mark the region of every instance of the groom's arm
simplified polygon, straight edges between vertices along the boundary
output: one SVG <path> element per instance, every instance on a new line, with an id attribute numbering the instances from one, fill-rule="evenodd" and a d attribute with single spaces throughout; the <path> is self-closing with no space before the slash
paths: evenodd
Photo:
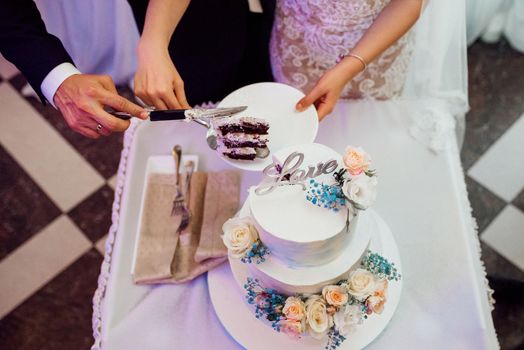
<path id="1" fill-rule="evenodd" d="M 15 64 L 20 71 L 24 74 L 30 84 L 44 103 L 46 99 L 52 103 L 54 94 L 61 83 L 71 75 L 80 73 L 74 66 L 71 58 L 58 38 L 48 33 L 35 3 L 31 0 L 4 1 L 0 7 L 0 51 L 5 58 Z"/>

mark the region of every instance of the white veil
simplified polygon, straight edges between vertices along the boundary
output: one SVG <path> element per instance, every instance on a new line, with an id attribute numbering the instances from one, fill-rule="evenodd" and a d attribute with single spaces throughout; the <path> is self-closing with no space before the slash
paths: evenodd
<path id="1" fill-rule="evenodd" d="M 465 129 L 465 114 L 469 108 L 467 90 L 467 74 L 465 4 L 464 0 L 428 0 L 420 18 L 414 28 L 415 36 L 415 42 L 412 60 L 410 64 L 402 97 L 408 99 L 428 100 L 427 108 L 413 118 L 412 135 L 421 140 L 434 150 L 441 149 L 450 133 L 456 133 L 459 146 L 461 146 Z"/>

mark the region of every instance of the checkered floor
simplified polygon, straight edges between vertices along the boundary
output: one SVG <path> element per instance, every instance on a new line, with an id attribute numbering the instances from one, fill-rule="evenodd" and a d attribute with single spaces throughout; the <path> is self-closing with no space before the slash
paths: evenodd
<path id="1" fill-rule="evenodd" d="M 70 131 L 60 115 L 50 107 L 43 107 L 26 86 L 25 80 L 13 66 L 0 58 L 0 238 L 0 348 L 8 350 L 31 349 L 87 349 L 91 344 L 91 302 L 102 258 L 104 238 L 109 226 L 113 191 L 122 141 L 121 134 L 96 141 L 86 139 Z M 484 260 L 496 291 L 497 305 L 494 316 L 503 349 L 524 348 L 524 305 L 522 300 L 524 271 L 524 80 L 517 78 L 524 76 L 524 56 L 510 49 L 506 43 L 488 45 L 476 43 L 469 51 L 471 111 L 468 115 L 468 128 L 462 158 L 467 174 L 467 183 L 473 208 L 479 224 Z"/>

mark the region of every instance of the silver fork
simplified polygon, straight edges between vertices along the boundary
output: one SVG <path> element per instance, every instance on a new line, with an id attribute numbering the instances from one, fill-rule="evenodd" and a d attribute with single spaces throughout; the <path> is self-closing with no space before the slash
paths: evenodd
<path id="1" fill-rule="evenodd" d="M 180 167 L 182 152 L 181 145 L 175 145 L 172 150 L 172 154 L 175 162 L 176 171 L 175 169 L 176 184 L 175 182 L 176 192 L 175 197 L 173 201 L 171 214 L 172 216 L 177 215 L 183 214 L 184 209 L 185 207 L 184 203 L 185 197 L 184 199 L 184 194 L 181 189 L 180 182 Z"/>
<path id="2" fill-rule="evenodd" d="M 190 188 L 191 180 L 194 169 L 194 161 L 188 161 L 185 165 L 185 173 L 186 177 L 185 186 L 185 198 L 186 196 L 185 206 L 186 210 L 182 212 L 182 217 L 181 222 L 179 227 L 179 231 L 183 230 L 189 225 L 191 218 L 191 212 L 189 208 L 190 202 Z"/>

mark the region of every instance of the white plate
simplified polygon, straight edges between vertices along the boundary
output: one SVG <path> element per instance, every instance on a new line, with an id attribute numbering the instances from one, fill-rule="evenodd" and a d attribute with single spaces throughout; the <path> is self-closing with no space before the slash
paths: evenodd
<path id="1" fill-rule="evenodd" d="M 238 283 L 244 283 L 249 274 L 248 266 L 235 260 L 232 265 L 224 264 L 208 272 L 208 281 L 210 297 L 218 317 L 231 336 L 244 348 L 252 350 L 279 349 L 323 350 L 328 339 L 319 340 L 306 336 L 296 340 L 284 334 L 274 331 L 266 320 L 256 319 L 252 306 L 245 301 L 245 293 Z M 388 287 L 388 300 L 381 315 L 373 314 L 360 325 L 357 331 L 339 346 L 338 350 L 355 350 L 364 348 L 382 333 L 393 316 L 400 300 L 402 285 L 402 280 L 395 282 L 391 282 Z M 370 211 L 370 215 L 374 219 L 376 226 L 372 233 L 371 250 L 379 252 L 390 261 L 394 262 L 399 272 L 402 273 L 399 251 L 389 227 L 375 212 Z"/>
<path id="2" fill-rule="evenodd" d="M 137 232 L 134 246 L 131 273 L 133 276 L 135 269 L 138 245 L 140 238 L 140 229 L 142 225 L 142 213 L 143 213 L 147 182 L 148 177 L 153 173 L 168 174 L 175 174 L 175 166 L 173 157 L 170 155 L 159 155 L 157 156 L 150 156 L 147 161 L 145 176 L 144 186 L 142 190 L 142 194 L 137 228 Z M 181 165 L 190 160 L 194 162 L 194 171 L 197 171 L 198 167 L 198 156 L 194 155 L 182 155 Z M 183 167 L 180 168 L 181 172 L 184 172 Z"/>
<path id="3" fill-rule="evenodd" d="M 220 102 L 219 107 L 248 106 L 247 110 L 237 116 L 249 116 L 266 119 L 270 125 L 268 146 L 271 152 L 275 152 L 282 148 L 298 144 L 314 142 L 318 129 L 318 117 L 315 107 L 311 106 L 304 111 L 299 113 L 295 109 L 295 105 L 304 95 L 301 91 L 284 84 L 267 82 L 249 85 L 241 88 L 231 93 Z M 257 158 L 253 161 L 239 160 L 233 160 L 220 155 L 226 162 L 240 169 L 251 171 L 260 171 L 272 163 L 271 155 L 264 159 Z"/>

